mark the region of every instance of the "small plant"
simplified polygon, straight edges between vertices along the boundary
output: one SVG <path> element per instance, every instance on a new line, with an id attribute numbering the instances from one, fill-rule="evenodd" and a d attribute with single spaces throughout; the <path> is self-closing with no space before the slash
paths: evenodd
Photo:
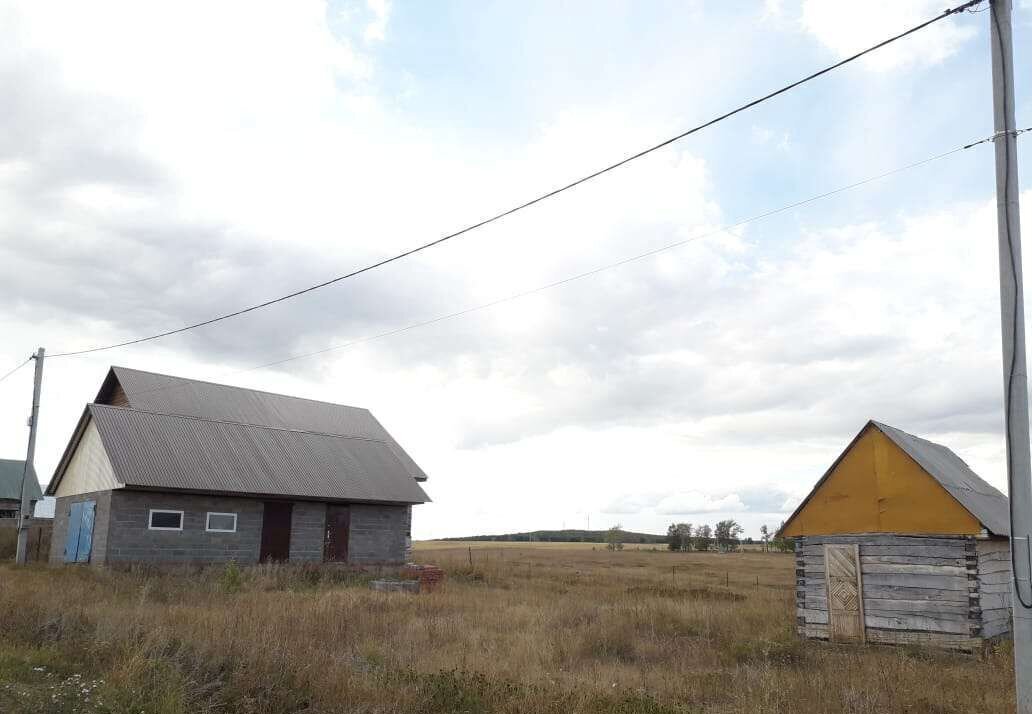
<path id="1" fill-rule="evenodd" d="M 607 530 L 606 537 L 606 546 L 609 551 L 620 551 L 624 548 L 622 528 L 621 524 L 616 524 Z"/>
<path id="2" fill-rule="evenodd" d="M 241 589 L 243 581 L 241 572 L 235 561 L 230 561 L 225 567 L 219 580 L 219 587 L 223 592 L 232 593 L 236 593 Z"/>

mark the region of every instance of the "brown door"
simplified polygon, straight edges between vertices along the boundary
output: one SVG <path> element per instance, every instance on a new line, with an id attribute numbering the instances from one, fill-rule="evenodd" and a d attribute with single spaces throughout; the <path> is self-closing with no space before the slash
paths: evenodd
<path id="1" fill-rule="evenodd" d="M 829 616 L 829 636 L 832 641 L 845 642 L 865 642 L 865 636 L 861 578 L 857 545 L 837 545 L 825 544 L 825 560 L 828 610 Z"/>
<path id="2" fill-rule="evenodd" d="M 260 557 L 260 562 L 273 561 L 285 561 L 289 560 L 292 503 L 276 502 L 265 502 L 262 526 Z"/>
<path id="3" fill-rule="evenodd" d="M 348 545 L 350 525 L 350 510 L 349 506 L 333 505 L 327 506 L 325 539 L 324 544 L 324 560 L 330 562 L 348 562 Z"/>

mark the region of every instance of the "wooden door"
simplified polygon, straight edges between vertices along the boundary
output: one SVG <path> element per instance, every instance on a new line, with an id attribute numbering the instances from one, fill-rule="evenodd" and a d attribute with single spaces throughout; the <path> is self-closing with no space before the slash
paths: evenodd
<path id="1" fill-rule="evenodd" d="M 859 561 L 858 545 L 837 545 L 826 544 L 824 549 L 829 623 L 829 636 L 832 641 L 843 642 L 865 642 L 865 637 L 861 575 Z"/>
<path id="2" fill-rule="evenodd" d="M 292 504 L 281 502 L 264 502 L 264 508 L 261 537 L 260 562 L 273 561 L 289 561 L 290 538 L 292 515 Z"/>
<path id="3" fill-rule="evenodd" d="M 327 508 L 324 547 L 324 560 L 328 562 L 348 562 L 348 546 L 350 526 L 350 506 L 330 505 Z"/>
<path id="4" fill-rule="evenodd" d="M 64 554 L 64 562 L 89 562 L 92 548 L 92 540 L 95 515 L 95 501 L 86 501 L 70 504 L 68 530 Z"/>

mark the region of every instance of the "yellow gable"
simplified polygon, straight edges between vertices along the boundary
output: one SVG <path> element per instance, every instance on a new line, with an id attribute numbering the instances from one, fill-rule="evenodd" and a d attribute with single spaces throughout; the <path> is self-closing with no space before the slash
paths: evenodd
<path id="1" fill-rule="evenodd" d="M 784 536 L 827 535 L 857 533 L 978 534 L 983 526 L 921 467 L 876 427 L 869 424 L 810 496 L 805 504 L 784 527 Z"/>

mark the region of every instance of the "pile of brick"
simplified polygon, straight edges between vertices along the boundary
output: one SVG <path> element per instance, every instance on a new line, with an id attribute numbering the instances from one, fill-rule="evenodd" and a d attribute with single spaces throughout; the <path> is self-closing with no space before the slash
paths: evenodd
<path id="1" fill-rule="evenodd" d="M 444 580 L 445 576 L 444 572 L 440 567 L 432 565 L 406 564 L 402 569 L 400 573 L 401 577 L 419 581 L 421 592 L 432 592 Z"/>

